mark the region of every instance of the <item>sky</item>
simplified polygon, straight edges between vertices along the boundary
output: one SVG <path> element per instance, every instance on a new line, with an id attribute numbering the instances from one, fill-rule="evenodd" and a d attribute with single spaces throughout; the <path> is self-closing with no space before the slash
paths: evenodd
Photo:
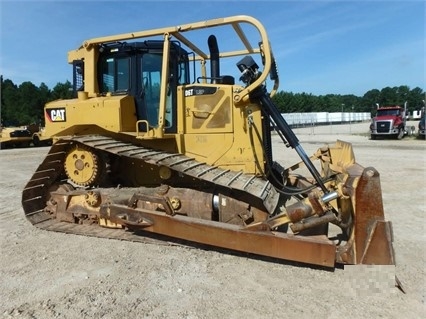
<path id="1" fill-rule="evenodd" d="M 67 52 L 78 48 L 86 39 L 141 30 L 166 27 L 235 15 L 250 15 L 257 19 L 265 26 L 277 61 L 280 78 L 279 90 L 296 93 L 309 93 L 314 95 L 337 94 L 351 94 L 362 96 L 371 89 L 408 85 L 411 89 L 418 87 L 425 90 L 425 55 L 426 2 L 422 0 L 390 1 L 312 1 L 213 0 L 207 1 L 162 0 L 152 1 L 42 1 L 0 0 L 0 74 L 18 84 L 28 80 L 38 86 L 43 82 L 51 89 L 59 82 L 72 81 L 72 67 L 67 62 Z"/>

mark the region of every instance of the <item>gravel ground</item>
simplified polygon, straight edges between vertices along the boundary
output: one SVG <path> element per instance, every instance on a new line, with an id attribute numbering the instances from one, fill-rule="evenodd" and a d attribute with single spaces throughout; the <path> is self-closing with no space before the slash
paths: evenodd
<path id="1" fill-rule="evenodd" d="M 426 142 L 411 137 L 400 140 L 369 140 L 367 135 L 368 123 L 351 125 L 300 128 L 294 129 L 308 155 L 324 144 L 339 139 L 353 143 L 357 162 L 364 166 L 373 166 L 380 172 L 386 218 L 393 223 L 395 252 L 397 261 L 396 269 L 383 269 L 384 274 L 395 272 L 406 290 L 406 294 L 388 285 L 389 280 L 370 281 L 382 273 L 375 268 L 370 272 L 359 272 L 354 275 L 349 269 L 338 268 L 333 271 L 293 265 L 289 263 L 253 258 L 244 254 L 233 254 L 215 250 L 205 250 L 192 247 L 134 243 L 49 232 L 34 228 L 24 217 L 20 202 L 22 189 L 46 154 L 49 148 L 8 149 L 0 151 L 0 245 L 1 249 L 0 270 L 0 316 L 6 318 L 281 318 L 425 318 L 425 212 Z M 285 167 L 298 161 L 296 153 L 279 145 L 274 135 L 274 157 Z"/>

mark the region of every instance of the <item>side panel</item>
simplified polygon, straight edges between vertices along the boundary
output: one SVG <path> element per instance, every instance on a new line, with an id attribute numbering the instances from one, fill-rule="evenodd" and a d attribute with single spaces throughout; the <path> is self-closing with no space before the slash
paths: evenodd
<path id="1" fill-rule="evenodd" d="M 184 117 L 183 126 L 184 124 L 183 135 L 185 155 L 192 157 L 202 162 L 232 170 L 255 174 L 260 173 L 264 166 L 264 159 L 261 140 L 257 136 L 262 136 L 261 113 L 259 108 L 252 104 L 243 105 L 236 107 L 233 103 L 233 92 L 236 88 L 230 85 L 202 84 L 204 85 L 192 85 L 184 87 L 179 93 L 183 95 L 177 99 L 183 101 Z M 251 120 L 249 125 L 249 116 Z"/>
<path id="2" fill-rule="evenodd" d="M 78 99 L 66 100 L 59 100 L 46 104 L 45 111 L 46 135 L 51 136 L 57 136 L 75 134 L 82 132 L 93 134 L 99 133 L 95 127 L 116 133 L 121 132 L 135 132 L 136 128 L 136 120 L 134 100 L 131 96 L 112 96 L 106 97 L 91 98 L 83 100 Z"/>

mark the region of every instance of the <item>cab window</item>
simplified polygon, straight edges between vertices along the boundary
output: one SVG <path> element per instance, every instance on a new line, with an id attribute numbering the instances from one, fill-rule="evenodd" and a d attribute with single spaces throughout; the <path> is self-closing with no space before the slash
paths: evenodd
<path id="1" fill-rule="evenodd" d="M 102 78 L 101 91 L 104 93 L 108 92 L 115 93 L 126 93 L 130 88 L 130 57 L 108 57 L 102 65 Z"/>

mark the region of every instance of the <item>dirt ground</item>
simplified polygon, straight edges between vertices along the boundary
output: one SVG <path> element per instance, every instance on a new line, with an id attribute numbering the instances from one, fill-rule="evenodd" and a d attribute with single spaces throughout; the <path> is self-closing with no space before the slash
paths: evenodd
<path id="1" fill-rule="evenodd" d="M 426 141 L 413 138 L 398 140 L 369 140 L 367 135 L 368 123 L 351 125 L 300 128 L 294 129 L 308 155 L 324 144 L 339 139 L 353 143 L 357 162 L 364 166 L 373 166 L 380 172 L 386 218 L 393 223 L 394 243 L 397 265 L 394 271 L 404 286 L 406 294 L 393 287 L 386 286 L 373 289 L 370 274 L 362 281 L 351 275 L 348 269 L 338 268 L 333 271 L 306 267 L 256 258 L 242 254 L 233 254 L 190 247 L 135 243 L 48 232 L 35 228 L 25 219 L 21 205 L 21 191 L 48 151 L 48 147 L 0 150 L 0 251 L 0 317 L 9 318 L 285 318 L 424 318 L 426 313 L 425 300 L 425 223 Z M 274 156 L 285 168 L 299 160 L 295 152 L 278 144 L 278 138 L 274 135 Z"/>

